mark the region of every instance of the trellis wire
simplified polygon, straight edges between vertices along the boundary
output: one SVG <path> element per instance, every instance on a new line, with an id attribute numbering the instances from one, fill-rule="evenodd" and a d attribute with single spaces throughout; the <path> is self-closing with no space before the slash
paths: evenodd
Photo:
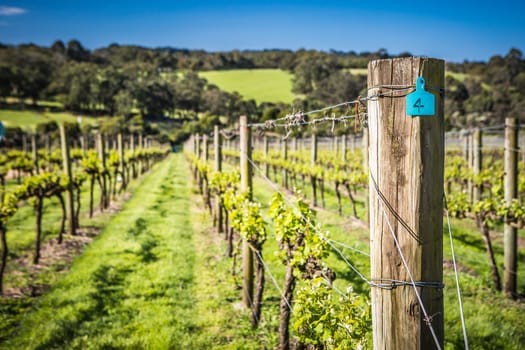
<path id="1" fill-rule="evenodd" d="M 352 265 L 347 257 L 333 244 L 320 232 L 316 226 L 312 224 L 310 220 L 305 217 L 299 211 L 299 214 L 305 223 L 307 223 L 319 235 L 321 239 L 325 240 L 332 249 L 336 251 L 347 265 L 365 282 L 370 285 L 372 282 L 365 277 L 357 268 Z M 286 202 L 293 208 L 297 209 L 295 205 L 289 200 L 269 178 L 265 176 L 264 172 L 257 166 L 255 162 L 248 157 L 247 159 L 252 165 L 260 174 L 270 185 L 277 192 L 281 194 Z"/>
<path id="2" fill-rule="evenodd" d="M 462 299 L 457 266 L 454 246 L 451 226 L 450 221 L 450 217 L 447 198 L 444 193 L 443 200 L 444 198 L 445 209 L 447 220 L 451 250 L 453 262 L 455 277 L 459 308 L 460 312 L 465 349 L 467 350 L 469 349 L 465 318 L 464 315 Z"/>
<path id="3" fill-rule="evenodd" d="M 379 195 L 377 188 L 375 188 L 378 201 L 381 207 L 383 216 L 385 220 L 390 231 L 405 268 L 410 279 L 411 283 L 424 316 L 425 323 L 429 328 L 436 346 L 440 350 L 442 349 L 434 329 L 432 325 L 432 320 L 429 316 L 427 312 L 418 290 L 411 271 L 406 260 L 389 219 L 384 208 L 383 203 Z"/>
<path id="4" fill-rule="evenodd" d="M 375 100 L 381 97 L 403 97 L 407 95 L 398 95 L 399 92 L 406 92 L 408 93 L 414 91 L 415 87 L 414 85 L 379 85 L 368 88 L 368 91 L 375 89 L 389 89 L 390 91 L 377 93 L 363 97 L 357 97 L 356 99 L 305 112 L 294 112 L 283 117 L 260 123 L 250 123 L 246 125 L 249 127 L 263 128 L 286 127 L 290 127 L 306 125 L 328 122 L 344 122 L 349 119 L 357 118 L 361 116 L 365 117 L 367 116 L 366 112 L 359 113 L 359 112 L 354 115 L 350 115 L 338 117 L 326 117 L 328 116 L 310 120 L 306 120 L 305 117 L 313 114 L 317 114 L 343 107 L 350 107 L 355 106 L 358 111 L 358 105 L 364 105 L 364 103 L 370 100 Z M 443 93 L 444 89 L 429 86 L 428 88 Z"/>
<path id="5" fill-rule="evenodd" d="M 292 311 L 292 307 L 290 303 L 279 286 L 277 281 L 266 263 L 258 251 L 254 249 L 250 245 L 250 247 L 256 254 L 262 263 L 265 269 L 268 273 L 273 283 L 283 299 L 284 299 L 290 311 Z"/>

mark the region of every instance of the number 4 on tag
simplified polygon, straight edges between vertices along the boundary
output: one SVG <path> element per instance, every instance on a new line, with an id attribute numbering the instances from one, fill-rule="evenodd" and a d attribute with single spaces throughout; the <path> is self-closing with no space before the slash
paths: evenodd
<path id="1" fill-rule="evenodd" d="M 435 115 L 435 96 L 425 90 L 425 79 L 422 77 L 418 77 L 416 81 L 416 91 L 411 93 L 406 96 L 406 116 L 431 116 Z"/>

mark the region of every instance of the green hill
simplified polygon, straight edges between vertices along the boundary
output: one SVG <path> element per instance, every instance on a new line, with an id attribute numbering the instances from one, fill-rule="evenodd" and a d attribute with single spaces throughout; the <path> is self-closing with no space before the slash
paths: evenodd
<path id="1" fill-rule="evenodd" d="M 277 69 L 239 69 L 237 70 L 213 71 L 200 72 L 199 75 L 207 80 L 211 83 L 216 85 L 221 89 L 230 92 L 237 92 L 247 99 L 253 99 L 259 102 L 281 102 L 290 103 L 298 96 L 292 93 L 292 81 L 293 75 L 289 72 Z"/>
<path id="2" fill-rule="evenodd" d="M 78 122 L 77 116 L 71 114 L 66 112 L 60 113 L 41 113 L 36 111 L 26 110 L 22 111 L 14 110 L 0 110 L 0 120 L 5 126 L 16 127 L 20 127 L 26 130 L 34 130 L 37 124 L 51 121 L 64 122 Z M 97 120 L 96 118 L 88 117 L 82 117 L 82 123 L 94 124 Z"/>

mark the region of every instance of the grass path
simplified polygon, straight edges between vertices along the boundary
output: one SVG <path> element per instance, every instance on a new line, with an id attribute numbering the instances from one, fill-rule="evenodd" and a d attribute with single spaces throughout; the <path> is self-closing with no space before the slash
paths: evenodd
<path id="1" fill-rule="evenodd" d="M 180 157 L 171 157 L 146 178 L 132 198 L 72 267 L 71 272 L 47 295 L 35 306 L 36 310 L 22 321 L 18 337 L 5 344 L 6 348 L 20 349 L 57 348 L 172 348 L 191 335 L 192 292 L 194 257 L 188 212 L 189 199 L 184 177 L 178 168 L 182 166 Z"/>
<path id="2" fill-rule="evenodd" d="M 0 345 L 2 349 L 177 349 L 233 348 L 258 349 L 261 342 L 260 335 L 250 329 L 248 314 L 237 306 L 241 294 L 229 271 L 229 260 L 223 258 L 224 241 L 209 230 L 209 219 L 203 211 L 199 198 L 188 185 L 189 171 L 182 155 L 174 155 L 157 167 L 136 190 L 133 196 L 73 265 L 70 272 L 33 306 L 33 310 L 26 315 L 12 338 Z"/>
<path id="3" fill-rule="evenodd" d="M 232 261 L 224 257 L 225 245 L 223 238 L 213 233 L 211 219 L 191 182 L 188 166 L 181 154 L 170 157 L 147 176 L 120 213 L 116 215 L 73 266 L 70 273 L 54 286 L 48 294 L 35 303 L 34 308 L 23 320 L 15 337 L 0 345 L 1 349 L 250 349 L 275 348 L 277 332 L 279 292 L 267 277 L 261 328 L 257 331 L 250 328 L 248 312 L 240 307 L 240 279 L 230 274 Z M 522 305 L 511 302 L 484 287 L 478 276 L 462 276 L 468 328 L 475 348 L 520 349 L 523 337 Z M 318 218 L 332 238 L 363 250 L 368 246 L 366 230 L 352 225 L 350 220 L 342 218 L 327 210 L 319 210 Z M 344 291 L 352 283 L 355 293 L 368 294 L 368 289 L 336 254 L 330 254 L 328 264 L 337 274 L 336 286 Z M 454 290 L 452 286 L 446 293 L 446 307 L 447 349 L 460 348 L 461 342 L 458 316 L 455 312 Z M 283 268 L 274 252 L 277 248 L 275 240 L 269 238 L 262 253 L 279 285 L 283 280 Z M 262 203 L 265 216 L 273 188 L 257 177 L 254 182 L 254 196 Z M 343 250 L 360 271 L 368 271 L 368 257 Z M 446 285 L 453 286 L 452 276 L 446 271 Z M 326 204 L 331 208 L 336 200 L 329 194 Z"/>

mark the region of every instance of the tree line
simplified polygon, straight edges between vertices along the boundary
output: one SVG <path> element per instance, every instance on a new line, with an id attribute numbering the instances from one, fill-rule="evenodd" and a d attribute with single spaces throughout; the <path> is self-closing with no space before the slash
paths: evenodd
<path id="1" fill-rule="evenodd" d="M 184 134 L 210 131 L 210 127 L 217 123 L 230 124 L 239 115 L 249 115 L 253 121 L 263 121 L 286 115 L 291 109 L 306 110 L 344 101 L 366 95 L 366 74 L 352 74 L 350 68 L 365 68 L 371 59 L 411 56 L 408 52 L 392 56 L 384 49 L 373 52 L 296 50 L 278 50 L 211 52 L 170 48 L 148 48 L 130 45 L 123 46 L 116 44 L 90 51 L 77 40 L 71 40 L 66 44 L 58 40 L 49 47 L 26 44 L 15 46 L 0 44 L 0 103 L 6 103 L 10 97 L 35 105 L 40 100 L 55 101 L 63 109 L 89 115 L 131 116 L 137 113 L 146 118 L 178 118 L 193 123 L 184 123 Z M 446 114 L 448 129 L 499 124 L 510 114 L 521 116 L 525 111 L 525 61 L 521 51 L 513 48 L 504 56 L 495 55 L 487 62 L 447 63 Z M 258 104 L 253 100 L 246 100 L 239 94 L 224 91 L 199 76 L 197 71 L 236 68 L 278 68 L 293 72 L 293 91 L 301 96 L 292 105 L 265 102 Z"/>

